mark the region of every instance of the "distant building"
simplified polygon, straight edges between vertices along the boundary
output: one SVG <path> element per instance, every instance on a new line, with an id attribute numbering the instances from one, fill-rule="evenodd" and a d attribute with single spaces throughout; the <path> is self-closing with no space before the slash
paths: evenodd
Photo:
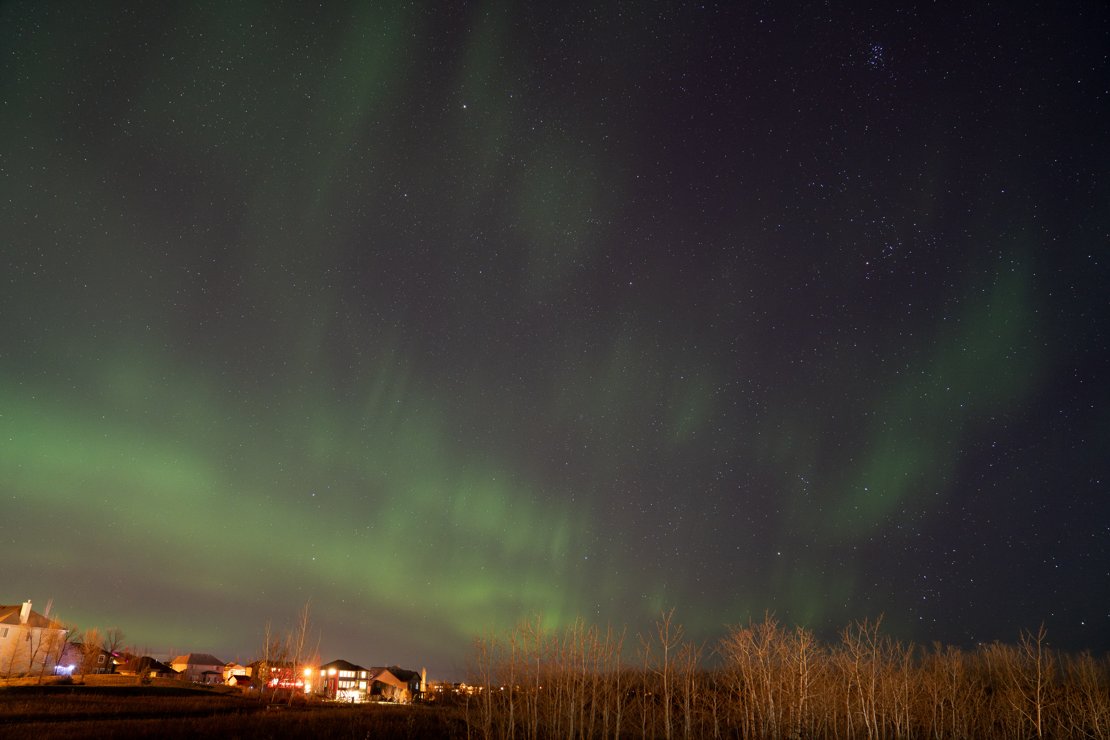
<path id="1" fill-rule="evenodd" d="M 323 665 L 316 669 L 305 669 L 306 683 L 305 692 L 318 693 L 335 700 L 357 703 L 367 701 L 369 694 L 369 670 L 345 660 L 339 659 Z"/>
<path id="2" fill-rule="evenodd" d="M 32 602 L 28 600 L 19 605 L 0 605 L 0 675 L 8 677 L 18 675 L 34 675 L 43 672 L 53 672 L 60 660 L 66 644 L 67 631 L 62 624 L 32 610 Z"/>
<path id="3" fill-rule="evenodd" d="M 223 681 L 228 684 L 232 677 L 245 678 L 250 678 L 251 671 L 250 668 L 239 664 L 235 662 L 228 662 L 223 669 Z M 236 682 L 241 685 L 243 681 Z"/>
<path id="4" fill-rule="evenodd" d="M 141 676 L 147 678 L 173 678 L 179 675 L 173 668 L 149 656 L 137 657 L 132 656 L 116 666 L 116 672 L 121 675 L 130 676 Z"/>
<path id="5" fill-rule="evenodd" d="M 376 700 L 393 701 L 399 703 L 409 703 L 416 699 L 422 698 L 423 693 L 424 681 L 422 674 L 395 666 L 388 667 L 375 667 L 370 669 L 370 700 Z"/>
<path id="6" fill-rule="evenodd" d="M 251 687 L 252 679 L 249 675 L 232 674 L 227 677 L 225 681 L 228 685 L 243 688 Z"/>
<path id="7" fill-rule="evenodd" d="M 225 662 L 209 654 L 189 653 L 174 658 L 169 662 L 170 667 L 179 673 L 185 680 L 193 682 L 211 684 L 224 683 L 223 673 Z"/>
<path id="8" fill-rule="evenodd" d="M 102 648 L 94 646 L 87 649 L 84 643 L 75 642 L 67 644 L 55 673 L 63 674 L 106 674 L 114 672 L 115 662 L 113 654 Z"/>

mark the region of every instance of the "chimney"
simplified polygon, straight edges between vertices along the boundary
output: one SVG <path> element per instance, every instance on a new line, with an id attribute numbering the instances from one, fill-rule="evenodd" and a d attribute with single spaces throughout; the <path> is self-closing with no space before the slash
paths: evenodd
<path id="1" fill-rule="evenodd" d="M 23 602 L 20 613 L 20 623 L 25 624 L 28 622 L 31 611 L 32 602 L 28 600 Z"/>

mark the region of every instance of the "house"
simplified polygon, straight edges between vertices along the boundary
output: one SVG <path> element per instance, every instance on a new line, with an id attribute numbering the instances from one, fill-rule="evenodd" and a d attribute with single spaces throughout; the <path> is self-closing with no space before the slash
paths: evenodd
<path id="1" fill-rule="evenodd" d="M 32 675 L 54 670 L 61 658 L 66 645 L 67 631 L 62 624 L 32 610 L 32 602 L 28 600 L 19 605 L 0 605 L 0 675 L 8 677 L 16 675 Z"/>
<path id="2" fill-rule="evenodd" d="M 141 676 L 149 678 L 173 678 L 179 675 L 173 668 L 149 656 L 132 657 L 116 666 L 116 672 L 121 675 L 132 676 Z"/>
<path id="3" fill-rule="evenodd" d="M 112 653 L 98 646 L 76 642 L 67 644 L 55 673 L 70 675 L 75 674 L 104 674 L 113 673 L 116 661 Z"/>
<path id="4" fill-rule="evenodd" d="M 231 674 L 226 678 L 225 683 L 228 685 L 243 688 L 247 688 L 251 686 L 252 677 L 244 674 Z"/>
<path id="5" fill-rule="evenodd" d="M 230 679 L 233 677 L 245 678 L 250 679 L 250 668 L 234 662 L 228 662 L 223 669 L 223 683 L 230 683 Z M 241 684 L 250 682 L 244 682 L 240 681 L 236 684 Z"/>
<path id="6" fill-rule="evenodd" d="M 225 662 L 209 654 L 191 653 L 175 657 L 169 662 L 170 667 L 181 675 L 184 680 L 199 683 L 223 683 L 223 671 Z"/>
<path id="7" fill-rule="evenodd" d="M 314 669 L 305 669 L 306 685 L 306 693 L 315 692 L 336 700 L 357 703 L 367 701 L 369 694 L 369 670 L 345 660 L 338 659 Z"/>
<path id="8" fill-rule="evenodd" d="M 404 669 L 397 666 L 377 667 L 369 669 L 370 693 L 370 699 L 407 703 L 422 697 L 425 680 L 422 673 Z"/>

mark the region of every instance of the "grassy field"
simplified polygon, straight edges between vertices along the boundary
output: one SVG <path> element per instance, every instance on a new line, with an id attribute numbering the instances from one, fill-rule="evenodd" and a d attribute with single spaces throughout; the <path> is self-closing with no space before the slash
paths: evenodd
<path id="1" fill-rule="evenodd" d="M 32 738 L 39 740 L 70 738 L 188 738 L 218 736 L 230 740 L 236 738 L 451 738 L 467 736 L 465 726 L 453 710 L 428 706 L 366 705 L 357 706 L 298 701 L 291 706 L 272 703 L 222 687 L 207 689 L 169 681 L 143 686 L 135 685 L 133 677 L 129 682 L 100 680 L 94 685 L 29 685 L 0 687 L 0 738 Z"/>

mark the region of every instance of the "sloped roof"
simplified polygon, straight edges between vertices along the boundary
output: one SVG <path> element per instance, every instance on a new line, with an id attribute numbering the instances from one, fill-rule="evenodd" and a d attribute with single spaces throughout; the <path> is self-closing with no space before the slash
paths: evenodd
<path id="1" fill-rule="evenodd" d="M 406 684 L 414 679 L 418 679 L 421 675 L 417 672 L 408 670 L 395 666 L 389 666 L 387 667 L 374 667 L 369 669 L 371 678 L 377 680 L 382 680 L 383 674 L 389 673 L 396 679 L 401 682 Z"/>
<path id="2" fill-rule="evenodd" d="M 421 674 L 419 672 L 401 668 L 397 666 L 391 666 L 387 668 L 391 673 L 399 679 L 407 682 L 419 678 Z"/>
<path id="3" fill-rule="evenodd" d="M 224 666 L 225 662 L 209 654 L 194 653 L 190 653 L 175 657 L 170 662 L 171 664 L 180 664 L 204 666 Z"/>
<path id="4" fill-rule="evenodd" d="M 338 659 L 320 666 L 320 670 L 326 670 L 332 668 L 339 670 L 358 671 L 367 671 L 368 669 L 359 665 L 354 664 L 348 661 L 342 659 Z"/>
<path id="5" fill-rule="evenodd" d="M 125 672 L 148 673 L 152 671 L 156 671 L 160 673 L 173 674 L 178 673 L 172 668 L 164 664 L 149 656 L 145 656 L 140 658 L 133 658 L 120 664 L 116 669 L 120 671 Z"/>
<path id="6" fill-rule="evenodd" d="M 0 624 L 5 625 L 19 625 L 22 604 L 17 605 L 0 605 Z M 30 612 L 27 625 L 34 628 L 59 629 L 65 629 L 62 624 L 42 615 L 32 609 Z"/>

